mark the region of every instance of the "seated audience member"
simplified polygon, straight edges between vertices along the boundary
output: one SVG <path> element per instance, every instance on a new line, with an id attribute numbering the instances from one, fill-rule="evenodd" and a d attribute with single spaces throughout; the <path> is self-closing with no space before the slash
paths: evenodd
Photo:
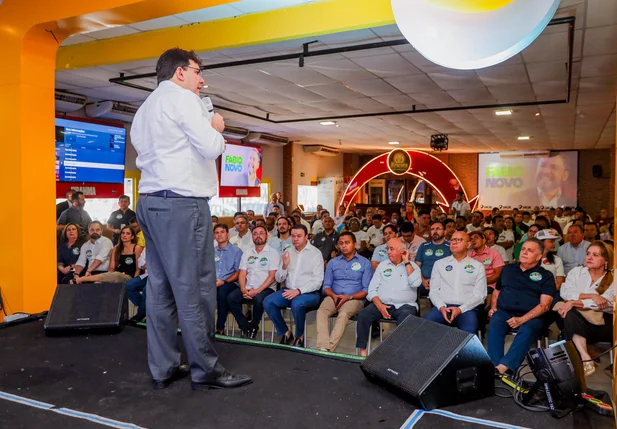
<path id="1" fill-rule="evenodd" d="M 580 225 L 573 225 L 568 228 L 568 235 L 569 239 L 567 243 L 559 248 L 558 252 L 558 256 L 562 259 L 566 276 L 574 267 L 583 265 L 586 259 L 587 249 L 589 246 L 590 242 L 584 240 L 583 229 Z"/>
<path id="2" fill-rule="evenodd" d="M 418 219 L 415 225 L 414 234 L 419 237 L 423 238 L 426 242 L 431 240 L 431 233 L 430 229 L 431 219 L 430 212 L 423 210 L 418 213 Z"/>
<path id="3" fill-rule="evenodd" d="M 584 225 L 583 230 L 584 240 L 590 242 L 600 240 L 600 234 L 598 225 L 592 222 L 585 222 Z"/>
<path id="4" fill-rule="evenodd" d="M 585 211 L 584 211 L 579 207 L 577 207 L 573 212 L 570 221 L 566 224 L 565 231 L 569 231 L 569 227 L 574 224 L 578 221 L 582 221 L 583 224 L 588 221 L 592 221 L 588 217 Z M 580 227 L 583 228 L 583 226 Z"/>
<path id="5" fill-rule="evenodd" d="M 504 216 L 500 215 L 493 216 L 492 225 L 493 229 L 497 231 L 498 235 L 495 243 L 505 249 L 506 253 L 506 258 L 504 258 L 504 262 L 509 263 L 513 258 L 513 247 L 515 243 L 515 239 L 513 231 L 505 229 L 505 220 Z"/>
<path id="6" fill-rule="evenodd" d="M 557 291 L 559 291 L 565 279 L 565 274 L 563 262 L 559 256 L 557 256 L 555 252 L 556 242 L 562 238 L 558 235 L 556 235 L 552 229 L 545 229 L 537 232 L 534 237 L 543 242 L 543 250 L 542 267 L 551 272 L 555 278 Z"/>
<path id="7" fill-rule="evenodd" d="M 409 201 L 407 202 L 406 202 L 405 206 L 401 208 L 401 213 L 402 221 L 404 222 L 408 222 L 412 223 L 415 222 L 415 207 L 413 203 L 414 202 Z"/>
<path id="8" fill-rule="evenodd" d="M 75 266 L 80 256 L 80 248 L 83 243 L 80 239 L 79 226 L 73 223 L 68 223 L 65 227 L 62 233 L 60 244 L 57 251 L 57 278 L 58 284 L 63 283 L 67 283 L 72 278 L 71 273 Z"/>
<path id="9" fill-rule="evenodd" d="M 513 257 L 515 261 L 518 261 L 520 253 L 521 248 L 525 241 L 529 238 L 534 238 L 539 231 L 545 229 L 541 225 L 537 224 L 532 224 L 529 228 L 527 232 L 515 246 L 513 253 Z"/>
<path id="10" fill-rule="evenodd" d="M 383 229 L 385 243 L 381 245 L 376 248 L 372 255 L 371 262 L 373 271 L 376 270 L 377 266 L 383 261 L 388 259 L 388 247 L 387 242 L 393 238 L 398 237 L 398 231 L 396 225 L 388 224 Z"/>
<path id="11" fill-rule="evenodd" d="M 384 225 L 382 222 L 382 217 L 379 213 L 374 215 L 373 216 L 373 225 L 369 227 L 366 233 L 368 238 L 368 249 L 371 255 L 375 248 L 383 244 L 384 244 L 384 232 L 383 234 Z"/>
<path id="12" fill-rule="evenodd" d="M 514 241 L 515 243 L 519 241 L 522 235 L 523 234 L 519 234 L 518 230 L 515 223 L 514 218 L 510 216 L 508 216 L 504 218 L 504 231 L 508 231 L 511 232 L 514 237 Z M 512 246 L 511 251 L 513 251 L 513 247 Z"/>
<path id="13" fill-rule="evenodd" d="M 255 212 L 252 210 L 247 210 L 246 213 L 247 219 L 249 223 L 249 227 L 252 231 L 252 229 L 255 225 Z"/>
<path id="14" fill-rule="evenodd" d="M 137 266 L 140 271 L 140 274 L 127 281 L 125 285 L 128 299 L 137 307 L 137 312 L 128 322 L 136 323 L 143 322 L 146 316 L 146 291 L 147 281 L 146 250 L 144 247 L 138 259 Z"/>
<path id="15" fill-rule="evenodd" d="M 92 275 L 87 275 L 75 278 L 75 283 L 79 284 L 86 282 L 119 283 L 124 283 L 140 274 L 140 270 L 136 265 L 143 249 L 136 244 L 137 240 L 134 232 L 131 227 L 126 226 L 121 229 L 120 236 L 120 241 L 117 245 L 113 247 L 110 259 L 109 268 L 108 272 Z"/>
<path id="16" fill-rule="evenodd" d="M 415 230 L 413 224 L 406 222 L 400 228 L 401 235 L 405 249 L 409 255 L 409 261 L 415 261 L 418 250 L 422 244 L 426 242 L 424 239 L 415 235 L 414 230 Z"/>
<path id="17" fill-rule="evenodd" d="M 259 218 L 255 220 L 255 226 L 260 226 L 266 228 L 266 221 L 264 219 L 260 218 Z"/>
<path id="18" fill-rule="evenodd" d="M 80 226 L 80 233 L 84 239 L 86 237 L 86 233 L 89 229 L 89 227 L 92 222 L 90 215 L 85 210 L 86 201 L 83 192 L 77 191 L 72 194 L 72 204 L 69 208 L 62 212 L 57 220 L 57 230 L 61 232 L 68 223 L 73 223 Z"/>
<path id="19" fill-rule="evenodd" d="M 254 339 L 257 334 L 265 306 L 265 299 L 275 291 L 276 287 L 275 275 L 280 263 L 280 255 L 278 251 L 267 244 L 267 232 L 265 228 L 256 226 L 252 232 L 254 246 L 243 253 L 239 268 L 239 274 L 238 278 L 239 288 L 234 288 L 227 297 L 227 304 L 239 326 L 243 337 Z M 252 319 L 249 323 L 241 308 L 244 302 L 252 302 Z"/>
<path id="20" fill-rule="evenodd" d="M 321 252 L 308 242 L 308 232 L 303 225 L 295 225 L 291 231 L 293 247 L 289 248 L 283 255 L 281 264 L 276 273 L 276 281 L 285 283 L 285 287 L 264 299 L 264 306 L 278 333 L 281 337 L 281 344 L 303 347 L 306 311 L 319 305 L 321 288 L 324 276 L 323 260 Z M 295 325 L 295 339 L 285 322 L 281 314 L 281 308 L 291 307 Z"/>
<path id="21" fill-rule="evenodd" d="M 318 350 L 334 351 L 343 335 L 349 319 L 360 312 L 364 307 L 365 300 L 373 273 L 370 262 L 355 251 L 355 236 L 349 232 L 341 233 L 338 244 L 342 254 L 334 258 L 328 263 L 324 279 L 323 290 L 325 297 L 316 314 L 317 346 Z M 328 322 L 329 318 L 337 313 L 337 318 L 333 330 L 329 333 Z"/>
<path id="22" fill-rule="evenodd" d="M 564 320 L 564 326 L 563 335 L 566 340 L 572 340 L 578 350 L 584 365 L 585 375 L 590 376 L 595 370 L 595 364 L 587 350 L 587 345 L 599 342 L 613 342 L 614 276 L 612 271 L 614 254 L 611 246 L 601 241 L 594 241 L 588 248 L 584 267 L 575 267 L 569 272 L 560 292 L 564 302 L 556 306 L 558 312 Z"/>
<path id="23" fill-rule="evenodd" d="M 486 245 L 487 247 L 495 250 L 499 253 L 502 258 L 503 262 L 506 264 L 510 262 L 507 253 L 503 247 L 496 243 L 497 237 L 499 236 L 499 232 L 493 227 L 488 227 L 483 230 L 484 235 L 486 240 Z"/>
<path id="24" fill-rule="evenodd" d="M 238 234 L 230 238 L 229 241 L 232 245 L 239 247 L 244 253 L 253 246 L 252 234 L 250 233 L 248 220 L 246 216 L 242 214 L 240 214 L 234 217 L 234 224 Z"/>
<path id="25" fill-rule="evenodd" d="M 430 210 L 430 221 L 431 223 L 438 220 L 438 216 L 439 212 L 436 207 L 432 207 Z"/>
<path id="26" fill-rule="evenodd" d="M 137 245 L 143 248 L 145 248 L 146 243 L 145 242 L 145 238 L 140 226 L 139 225 L 136 217 L 132 217 L 129 222 L 129 226 L 132 228 L 136 235 L 137 241 Z"/>
<path id="27" fill-rule="evenodd" d="M 318 234 L 311 239 L 311 244 L 321 251 L 324 262 L 327 262 L 336 257 L 339 234 L 334 228 L 335 221 L 330 216 L 326 216 L 322 221 L 325 230 Z"/>
<path id="28" fill-rule="evenodd" d="M 474 231 L 468 235 L 471 242 L 471 249 L 469 253 L 469 256 L 484 266 L 486 282 L 489 289 L 487 289 L 487 294 L 492 294 L 493 290 L 505 264 L 501 256 L 497 250 L 490 248 L 486 245 L 486 239 L 484 233 L 480 231 Z"/>
<path id="29" fill-rule="evenodd" d="M 212 215 L 211 218 L 212 222 L 212 226 L 213 228 L 219 223 L 219 219 L 218 216 Z"/>
<path id="30" fill-rule="evenodd" d="M 340 205 L 338 209 L 338 216 L 336 216 L 332 218 L 335 224 L 335 226 L 341 224 L 345 218 L 346 208 L 344 205 Z"/>
<path id="31" fill-rule="evenodd" d="M 390 222 L 388 222 L 397 226 L 399 225 L 400 217 L 399 213 L 395 212 L 392 212 L 390 216 Z"/>
<path id="32" fill-rule="evenodd" d="M 399 238 L 393 238 L 388 243 L 388 259 L 379 264 L 370 283 L 367 298 L 371 303 L 357 315 L 357 328 L 356 345 L 362 357 L 368 355 L 366 350 L 370 325 L 382 319 L 395 319 L 396 323 L 400 323 L 409 316 L 418 314 L 417 295 L 417 289 L 421 284 L 420 268 L 411 260 L 403 240 Z"/>
<path id="33" fill-rule="evenodd" d="M 466 231 L 467 223 L 467 218 L 463 216 L 457 216 L 455 220 L 456 231 L 462 231 L 462 232 Z"/>
<path id="34" fill-rule="evenodd" d="M 521 249 L 520 262 L 504 266 L 492 296 L 491 309 L 489 313 L 490 321 L 488 329 L 488 353 L 498 372 L 501 376 L 508 370 L 513 371 L 521 364 L 530 347 L 536 340 L 544 325 L 543 315 L 550 309 L 555 291 L 555 280 L 552 274 L 542 267 L 543 243 L 534 237 L 526 241 Z M 505 337 L 512 329 L 519 329 L 508 352 L 504 355 Z"/>
<path id="35" fill-rule="evenodd" d="M 474 231 L 481 231 L 484 218 L 484 217 L 482 213 L 483 212 L 477 211 L 473 213 L 471 223 L 466 226 L 466 231 L 468 234 Z"/>
<path id="36" fill-rule="evenodd" d="M 534 222 L 534 221 L 530 212 L 529 211 L 525 211 L 521 214 L 523 214 L 523 223 L 528 226 L 531 226 Z"/>
<path id="37" fill-rule="evenodd" d="M 562 231 L 566 231 L 565 228 L 566 224 L 570 221 L 570 216 L 565 214 L 565 209 L 567 208 L 557 207 L 555 212 L 555 216 L 553 220 L 559 224 Z"/>
<path id="38" fill-rule="evenodd" d="M 312 226 L 311 233 L 313 237 L 321 232 L 323 232 L 324 228 L 323 223 L 323 218 L 327 216 L 331 216 L 327 210 L 322 210 L 319 215 L 319 218 L 315 220 L 315 221 Z"/>
<path id="39" fill-rule="evenodd" d="M 82 276 L 89 276 L 96 274 L 107 272 L 109 270 L 110 258 L 113 247 L 112 241 L 102 235 L 103 227 L 99 221 L 94 221 L 90 223 L 88 230 L 89 234 L 89 240 L 83 244 L 80 250 L 79 258 L 74 268 L 74 272 L 76 276 L 82 275 L 82 272 L 87 265 L 86 271 Z"/>
<path id="40" fill-rule="evenodd" d="M 612 222 L 612 218 L 608 216 L 608 211 L 605 209 L 601 209 L 598 216 L 595 221 L 595 224 L 597 224 L 599 228 L 606 225 L 610 224 Z"/>
<path id="41" fill-rule="evenodd" d="M 293 225 L 290 222 L 288 218 L 284 217 L 280 217 L 277 221 L 277 236 L 268 239 L 268 245 L 278 251 L 281 256 L 285 250 L 292 246 L 291 239 L 290 230 Z"/>
<path id="42" fill-rule="evenodd" d="M 276 221 L 277 221 L 276 217 L 272 212 L 270 215 L 265 218 L 265 226 L 269 237 L 276 237 L 278 233 L 276 229 Z"/>
<path id="43" fill-rule="evenodd" d="M 370 227 L 372 226 L 373 222 L 373 215 L 371 211 L 367 210 L 366 216 L 361 222 L 360 229 L 365 232 L 367 232 Z"/>
<path id="44" fill-rule="evenodd" d="M 126 226 L 130 226 L 130 220 L 136 217 L 136 213 L 129 208 L 130 202 L 130 197 L 126 195 L 121 195 L 118 201 L 119 209 L 111 213 L 111 214 L 107 222 L 106 229 L 113 234 L 112 242 L 115 246 L 118 244 L 120 237 L 120 230 Z"/>
<path id="45" fill-rule="evenodd" d="M 215 255 L 216 285 L 217 289 L 217 310 L 216 333 L 223 334 L 228 313 L 229 313 L 228 298 L 229 294 L 238 289 L 238 280 L 241 260 L 243 253 L 239 247 L 232 245 L 229 241 L 229 234 L 227 225 L 221 223 L 214 226 L 214 238 L 217 245 L 214 247 Z"/>
<path id="46" fill-rule="evenodd" d="M 295 220 L 295 224 L 299 224 L 299 223 L 303 225 L 309 230 L 310 228 L 310 224 L 304 219 L 300 210 L 296 209 L 292 211 L 292 216 Z"/>
<path id="47" fill-rule="evenodd" d="M 351 218 L 349 222 L 349 230 L 355 235 L 356 239 L 356 250 L 361 254 L 365 253 L 368 247 L 368 237 L 366 233 L 360 229 L 360 224 L 359 219 L 355 218 Z"/>
<path id="48" fill-rule="evenodd" d="M 528 231 L 529 227 L 528 225 L 523 222 L 523 215 L 521 212 L 517 212 L 514 216 L 515 227 L 517 231 L 517 233 L 521 238 Z"/>
<path id="49" fill-rule="evenodd" d="M 238 231 L 235 225 L 236 218 L 241 215 L 247 216 L 242 212 L 236 212 L 233 217 L 234 221 L 234 225 L 229 229 L 229 238 L 231 238 L 237 235 L 238 235 Z M 248 223 L 248 219 L 247 217 L 247 221 Z"/>
<path id="50" fill-rule="evenodd" d="M 466 254 L 470 238 L 463 232 L 456 232 L 450 245 L 451 255 L 436 261 L 432 271 L 430 292 L 429 297 L 433 306 L 425 318 L 437 323 L 455 326 L 464 331 L 474 334 L 478 332 L 478 313 L 483 308 L 487 292 L 487 281 L 484 264 Z M 480 237 L 481 231 L 473 231 L 476 237 Z"/>
<path id="51" fill-rule="evenodd" d="M 445 230 L 445 240 L 450 241 L 453 235 L 456 231 L 456 224 L 454 220 L 452 219 L 446 218 L 443 222 L 445 223 L 443 223 Z"/>
<path id="52" fill-rule="evenodd" d="M 425 297 L 429 295 L 430 283 L 434 264 L 439 260 L 451 255 L 450 244 L 445 238 L 445 231 L 443 225 L 440 221 L 435 221 L 430 225 L 431 240 L 420 245 L 415 260 L 416 264 L 421 268 L 422 286 L 418 289 L 420 297 Z"/>
<path id="53" fill-rule="evenodd" d="M 323 209 L 323 206 L 320 204 L 318 204 L 315 212 L 312 216 L 310 220 L 310 225 L 312 229 L 312 226 L 316 220 L 320 219 L 321 213 Z"/>

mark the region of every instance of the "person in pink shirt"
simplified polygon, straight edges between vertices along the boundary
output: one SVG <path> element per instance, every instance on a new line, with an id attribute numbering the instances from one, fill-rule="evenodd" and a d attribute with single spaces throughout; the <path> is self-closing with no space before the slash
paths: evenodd
<path id="1" fill-rule="evenodd" d="M 505 264 L 499 252 L 486 246 L 486 239 L 483 232 L 479 231 L 473 231 L 469 234 L 471 245 L 471 249 L 469 253 L 470 257 L 477 260 L 485 267 L 487 284 L 487 294 L 491 294 L 495 287 L 496 282 L 501 272 L 502 268 Z"/>

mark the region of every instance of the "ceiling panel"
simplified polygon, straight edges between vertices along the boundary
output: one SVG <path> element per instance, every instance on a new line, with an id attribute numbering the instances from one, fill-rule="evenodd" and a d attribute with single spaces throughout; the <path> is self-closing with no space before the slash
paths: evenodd
<path id="1" fill-rule="evenodd" d="M 428 76 L 444 90 L 459 89 L 467 89 L 475 87 L 485 87 L 484 83 L 479 78 L 475 71 L 470 71 L 448 70 L 450 71 L 428 73 Z"/>

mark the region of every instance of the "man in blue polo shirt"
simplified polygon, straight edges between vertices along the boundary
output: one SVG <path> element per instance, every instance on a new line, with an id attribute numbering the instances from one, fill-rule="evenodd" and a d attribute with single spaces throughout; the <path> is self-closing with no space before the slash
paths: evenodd
<path id="1" fill-rule="evenodd" d="M 376 247 L 373 253 L 371 261 L 373 272 L 381 262 L 388 259 L 388 255 L 387 242 L 393 238 L 396 238 L 398 235 L 398 229 L 394 224 L 389 224 L 384 226 L 382 231 L 384 237 L 385 243 L 381 245 Z"/>
<path id="2" fill-rule="evenodd" d="M 422 282 L 422 287 L 418 288 L 418 293 L 420 297 L 426 297 L 429 295 L 430 283 L 433 267 L 436 261 L 452 255 L 449 242 L 445 240 L 445 229 L 443 223 L 439 221 L 435 221 L 430 226 L 430 233 L 431 241 L 422 244 L 418 249 L 415 261 L 417 265 L 421 268 Z"/>
<path id="3" fill-rule="evenodd" d="M 491 310 L 489 312 L 490 321 L 488 329 L 488 354 L 496 367 L 496 371 L 502 375 L 508 371 L 514 371 L 522 362 L 531 345 L 537 338 L 543 328 L 544 322 L 543 314 L 550 309 L 556 289 L 554 275 L 540 265 L 543 254 L 543 243 L 535 238 L 530 238 L 523 244 L 518 263 L 505 265 L 499 278 L 492 296 Z M 519 329 L 510 348 L 504 357 L 505 336 L 513 329 Z"/>
<path id="4" fill-rule="evenodd" d="M 226 224 L 219 223 L 214 228 L 214 238 L 218 245 L 215 248 L 216 288 L 217 286 L 217 311 L 216 334 L 224 334 L 225 324 L 229 310 L 227 299 L 228 295 L 234 290 L 238 288 L 237 280 L 239 273 L 239 268 L 242 255 L 242 249 L 229 243 L 229 230 Z"/>
<path id="5" fill-rule="evenodd" d="M 344 232 L 339 236 L 338 247 L 342 254 L 329 262 L 327 266 L 324 279 L 323 290 L 326 296 L 319 307 L 316 317 L 317 339 L 317 349 L 327 351 L 334 351 L 343 335 L 349 319 L 360 312 L 364 307 L 365 299 L 373 273 L 371 263 L 365 258 L 357 253 L 355 248 L 356 242 L 355 234 L 348 232 Z M 334 329 L 329 334 L 328 323 L 329 317 L 338 313 Z"/>

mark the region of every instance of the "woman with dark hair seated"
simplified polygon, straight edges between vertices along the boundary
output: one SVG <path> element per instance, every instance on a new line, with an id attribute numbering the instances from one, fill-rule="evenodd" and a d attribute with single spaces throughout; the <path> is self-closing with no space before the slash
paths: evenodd
<path id="1" fill-rule="evenodd" d="M 590 375 L 594 373 L 596 368 L 587 350 L 587 343 L 612 342 L 613 334 L 613 301 L 614 297 L 613 258 L 613 248 L 601 241 L 595 241 L 587 248 L 585 266 L 573 268 L 568 274 L 561 288 L 561 296 L 565 302 L 559 303 L 555 308 L 564 320 L 564 329 L 563 334 L 566 340 L 573 341 L 584 363 L 585 375 Z"/>
<path id="2" fill-rule="evenodd" d="M 129 226 L 126 226 L 121 229 L 120 236 L 120 242 L 113 248 L 110 261 L 109 272 L 89 276 L 77 277 L 74 281 L 78 284 L 86 282 L 119 283 L 124 283 L 134 277 L 139 275 L 140 271 L 137 265 L 138 259 L 144 249 L 136 244 L 137 238 L 133 229 Z"/>
<path id="3" fill-rule="evenodd" d="M 74 267 L 80 255 L 80 248 L 84 241 L 80 237 L 80 227 L 74 223 L 68 223 L 64 228 L 61 237 L 61 241 L 57 251 L 57 273 L 58 283 L 68 283 L 71 278 L 71 271 Z"/>

